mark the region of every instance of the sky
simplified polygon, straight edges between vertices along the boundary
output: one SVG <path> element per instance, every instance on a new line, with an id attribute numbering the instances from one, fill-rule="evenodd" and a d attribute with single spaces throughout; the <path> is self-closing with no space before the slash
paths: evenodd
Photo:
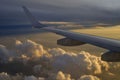
<path id="1" fill-rule="evenodd" d="M 21 7 L 22 6 L 24 5 L 28 7 L 33 14 L 34 15 L 38 18 L 37 19 L 44 21 L 68 21 L 84 23 L 85 24 L 92 23 L 96 24 L 97 23 L 101 23 L 110 24 L 114 25 L 119 24 L 120 18 L 120 14 L 119 16 L 120 10 L 120 1 L 118 0 L 0 0 L 0 25 L 7 25 L 20 24 L 24 24 L 28 23 L 28 21 Z"/>

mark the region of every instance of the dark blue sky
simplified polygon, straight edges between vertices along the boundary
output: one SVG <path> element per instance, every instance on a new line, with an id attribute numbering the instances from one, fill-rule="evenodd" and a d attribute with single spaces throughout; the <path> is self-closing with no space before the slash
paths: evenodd
<path id="1" fill-rule="evenodd" d="M 39 20 L 50 21 L 71 21 L 85 23 L 85 24 L 92 23 L 98 23 L 115 24 L 119 24 L 120 20 L 120 0 L 0 0 L 0 25 L 5 25 L 22 24 L 26 24 L 28 21 L 21 7 L 23 5 L 27 6 L 31 11 Z"/>

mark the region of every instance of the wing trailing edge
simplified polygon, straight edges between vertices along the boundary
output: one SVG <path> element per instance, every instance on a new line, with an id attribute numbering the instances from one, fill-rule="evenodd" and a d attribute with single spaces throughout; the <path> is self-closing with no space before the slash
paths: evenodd
<path id="1" fill-rule="evenodd" d="M 49 27 L 45 25 L 38 22 L 36 18 L 32 15 L 26 7 L 23 7 L 24 10 L 26 14 L 30 20 L 32 24 L 35 28 L 42 28 L 44 30 L 52 32 L 66 37 L 74 40 L 81 41 L 82 42 L 91 44 L 99 47 L 107 49 L 111 51 L 118 52 L 120 52 L 120 41 L 112 39 L 102 37 L 90 35 L 86 34 L 76 33 L 69 31 L 62 30 L 51 27 Z"/>

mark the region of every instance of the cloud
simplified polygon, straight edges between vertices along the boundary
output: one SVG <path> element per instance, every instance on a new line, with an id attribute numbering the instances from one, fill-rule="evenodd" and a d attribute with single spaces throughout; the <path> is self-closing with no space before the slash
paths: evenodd
<path id="1" fill-rule="evenodd" d="M 36 77 L 32 75 L 30 76 L 25 76 L 17 74 L 18 75 L 13 76 L 8 74 L 4 72 L 0 73 L 0 80 L 46 80 L 44 77 Z M 71 77 L 70 74 L 65 74 L 61 71 L 58 72 L 58 73 L 53 76 L 48 78 L 47 80 L 73 80 L 72 79 Z"/>
<path id="2" fill-rule="evenodd" d="M 16 48 L 17 54 L 23 54 L 28 57 L 33 58 L 34 56 L 36 60 L 36 57 L 40 58 L 41 57 L 45 54 L 49 54 L 49 58 L 48 56 L 44 58 L 47 58 L 45 62 L 49 62 L 51 64 L 46 66 L 48 66 L 52 67 L 52 70 L 58 72 L 60 69 L 60 71 L 64 71 L 66 73 L 70 73 L 72 76 L 77 77 L 78 77 L 83 74 L 101 74 L 102 72 L 102 70 L 108 71 L 109 67 L 109 63 L 108 65 L 107 63 L 100 60 L 100 57 L 95 56 L 90 54 L 90 53 L 83 51 L 79 53 L 68 52 L 60 48 L 56 48 L 50 49 L 48 51 L 43 49 L 43 46 L 34 42 L 30 40 L 25 40 L 27 41 L 23 42 L 17 40 L 16 43 Z M 39 69 L 38 66 L 37 68 Z"/>
<path id="3" fill-rule="evenodd" d="M 56 22 L 45 21 L 40 22 L 47 25 L 54 27 L 53 26 L 60 29 L 62 28 L 65 29 L 77 29 L 75 28 L 79 29 L 77 28 L 81 29 L 79 28 L 85 28 L 83 26 L 77 23 L 73 22 L 60 22 L 56 21 Z"/>
<path id="4" fill-rule="evenodd" d="M 56 80 L 72 80 L 71 77 L 71 75 L 69 74 L 65 74 L 61 71 L 60 71 L 57 73 Z"/>
<path id="5" fill-rule="evenodd" d="M 10 53 L 5 46 L 1 45 L 0 46 L 0 58 L 1 62 L 7 62 L 8 61 L 9 53 Z"/>
<path id="6" fill-rule="evenodd" d="M 44 51 L 43 46 L 34 42 L 30 40 L 27 40 L 22 43 L 21 41 L 17 40 L 16 43 L 15 47 L 16 45 L 16 53 L 19 55 L 25 55 L 32 58 L 36 58 L 44 55 Z"/>
<path id="7" fill-rule="evenodd" d="M 30 40 L 20 41 L 21 40 L 16 40 L 15 44 L 14 49 L 10 50 L 5 47 L 6 46 L 1 45 L 0 48 L 0 55 L 2 62 L 7 56 L 7 63 L 4 64 L 0 63 L 2 71 L 9 72 L 10 74 L 10 71 L 13 72 L 21 73 L 23 70 L 23 74 L 25 75 L 29 74 L 30 75 L 35 75 L 33 76 L 25 77 L 26 80 L 29 79 L 38 79 L 38 77 L 41 77 L 41 80 L 42 80 L 42 77 L 46 79 L 46 78 L 50 78 L 52 80 L 72 80 L 74 77 L 74 79 L 87 80 L 85 79 L 92 80 L 99 80 L 100 76 L 107 75 L 102 78 L 104 79 L 108 79 L 108 76 L 112 78 L 113 76 L 114 78 L 115 74 L 114 69 L 116 72 L 118 68 L 119 69 L 120 66 L 116 64 L 110 63 L 105 62 L 100 59 L 100 57 L 95 56 L 87 52 L 83 51 L 77 53 L 66 51 L 60 48 L 44 49 L 43 45 L 42 45 Z M 17 66 L 17 71 L 14 70 L 14 66 Z M 23 64 L 21 66 L 21 63 L 25 63 Z M 119 74 L 119 70 L 118 73 L 116 74 Z M 12 69 L 9 68 L 13 67 L 12 68 Z M 3 74 L 6 75 L 6 74 L 7 73 Z M 9 76 L 8 73 L 7 76 Z M 1 75 L 3 75 L 2 73 Z M 112 66 L 114 67 L 111 67 Z"/>
<path id="8" fill-rule="evenodd" d="M 100 57 L 96 57 L 96 56 L 90 54 L 90 53 L 83 51 L 79 53 L 67 52 L 59 48 L 54 49 L 56 48 L 49 50 L 48 53 L 53 54 L 57 53 L 56 55 L 52 55 L 52 61 L 51 63 L 53 68 L 54 66 L 55 71 L 59 71 L 59 70 L 63 71 L 67 73 L 70 73 L 72 76 L 77 77 L 83 74 L 101 74 L 102 72 L 102 70 L 108 71 L 109 67 L 109 63 L 108 65 L 107 63 L 100 60 Z"/>
<path id="9" fill-rule="evenodd" d="M 58 1 L 54 0 L 46 0 L 42 1 L 38 0 L 32 1 L 34 0 L 29 0 L 29 2 L 26 0 L 22 0 L 18 2 L 19 1 L 15 0 L 9 2 L 8 0 L 1 1 L 2 4 L 7 4 L 7 2 L 9 6 L 10 4 L 13 5 L 21 5 L 21 3 L 23 3 L 30 6 L 30 5 L 33 6 L 35 6 L 41 4 L 41 3 L 45 5 L 45 4 L 48 5 L 60 7 L 65 7 L 63 8 L 67 7 L 65 8 L 71 7 L 69 8 L 73 7 L 88 6 L 86 5 L 91 6 L 101 7 L 104 8 L 102 7 L 106 8 L 110 8 L 114 9 L 115 8 L 119 8 L 120 7 L 119 3 L 120 1 L 116 0 L 112 1 L 113 0 L 101 0 L 103 1 L 89 0 L 90 1 L 86 0 L 74 0 L 76 1 L 69 0 L 69 2 L 66 0 L 67 1 L 63 0 L 60 1 L 56 0 Z M 32 5 L 30 3 L 34 3 Z"/>
<path id="10" fill-rule="evenodd" d="M 81 78 L 77 80 L 101 80 L 97 77 L 92 75 L 84 75 L 80 77 Z"/>
<path id="11" fill-rule="evenodd" d="M 22 23 L 26 24 L 27 20 L 25 20 L 25 16 L 23 16 L 21 6 L 24 5 L 28 6 L 31 10 L 33 13 L 40 14 L 35 16 L 41 20 L 58 21 L 78 21 L 82 23 L 88 24 L 88 22 L 99 23 L 108 23 L 115 24 L 115 23 L 119 24 L 119 11 L 120 7 L 119 3 L 120 1 L 116 0 L 104 0 L 100 1 L 96 0 L 74 0 L 76 1 L 71 0 L 67 1 L 69 0 L 43 0 L 45 1 L 38 0 L 32 1 L 34 0 L 28 0 L 30 1 L 24 0 L 19 0 L 21 1 L 13 0 L 11 1 L 7 0 L 3 0 L 5 1 L 1 1 L 0 6 L 0 12 L 2 12 L 0 16 L 0 23 L 4 25 L 7 23 L 12 24 L 22 24 Z M 7 14 L 8 12 L 9 14 L 9 15 Z"/>
<path id="12" fill-rule="evenodd" d="M 1 74 L 0 72 L 0 79 L 3 80 L 9 80 L 10 78 L 10 76 L 6 73 L 2 72 Z"/>
<path id="13" fill-rule="evenodd" d="M 71 75 L 70 74 L 66 74 L 61 71 L 58 72 L 58 73 L 51 77 L 46 78 L 42 77 L 36 77 L 32 75 L 30 76 L 25 76 L 17 74 L 18 75 L 13 76 L 8 74 L 4 72 L 0 73 L 0 80 L 76 80 L 72 78 L 71 79 Z M 84 75 L 82 76 L 78 79 L 77 80 L 101 80 L 97 77 L 92 75 Z"/>
<path id="14" fill-rule="evenodd" d="M 35 76 L 27 76 L 23 79 L 26 80 L 38 80 Z M 39 80 L 44 80 L 45 79 L 41 79 Z"/>
<path id="15" fill-rule="evenodd" d="M 4 72 L 3 72 L 1 73 L 0 74 L 0 80 L 45 80 L 45 78 L 40 77 L 38 78 L 32 75 L 30 76 L 25 76 L 17 74 L 18 75 L 14 76 L 8 74 Z"/>

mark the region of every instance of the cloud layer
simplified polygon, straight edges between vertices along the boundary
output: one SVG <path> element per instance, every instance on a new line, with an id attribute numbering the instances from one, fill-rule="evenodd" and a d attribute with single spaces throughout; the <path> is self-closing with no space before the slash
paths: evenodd
<path id="1" fill-rule="evenodd" d="M 30 1 L 24 0 L 19 0 L 21 1 L 14 0 L 8 1 L 10 0 L 2 0 L 0 4 L 0 13 L 1 11 L 0 18 L 0 23 L 1 25 L 6 23 L 11 24 L 26 24 L 27 20 L 23 14 L 23 12 L 21 8 L 22 5 L 25 5 L 29 7 L 32 12 L 36 15 L 39 20 L 42 20 L 47 21 L 45 20 L 54 21 L 77 21 L 85 24 L 92 23 L 92 24 L 97 23 L 105 23 L 114 24 L 118 24 L 120 16 L 119 17 L 120 4 L 119 6 L 120 1 L 116 0 L 99 0 L 101 1 L 93 0 L 68 0 L 43 0 L 45 1 L 37 0 L 28 0 Z M 7 14 L 8 12 L 9 14 L 9 15 Z"/>
<path id="2" fill-rule="evenodd" d="M 12 76 L 8 74 L 3 72 L 4 73 L 0 73 L 0 79 L 3 80 L 75 80 L 71 78 L 70 74 L 64 74 L 64 73 L 60 71 L 56 74 L 57 75 L 53 77 L 55 78 L 44 79 L 46 78 L 40 77 L 36 77 L 32 75 L 33 76 L 25 76 L 25 77 L 21 75 Z M 78 80 L 100 80 L 98 77 L 90 75 L 85 75 L 81 76 Z"/>
<path id="3" fill-rule="evenodd" d="M 23 72 L 28 71 L 29 75 L 34 75 L 32 76 L 27 76 L 25 77 L 21 75 L 11 76 L 10 75 L 6 73 L 2 73 L 0 74 L 0 78 L 14 78 L 12 77 L 18 78 L 22 78 L 18 80 L 45 80 L 70 80 L 74 79 L 83 80 L 89 79 L 87 80 L 99 80 L 101 79 L 100 76 L 107 75 L 102 78 L 104 79 L 108 79 L 107 77 L 109 76 L 112 80 L 112 77 L 115 77 L 114 73 L 113 69 L 116 70 L 120 67 L 118 66 L 120 65 L 111 63 L 112 64 L 106 63 L 108 62 L 101 61 L 100 57 L 95 56 L 90 54 L 90 53 L 83 51 L 77 53 L 66 51 L 60 48 L 54 48 L 46 50 L 42 45 L 37 43 L 30 40 L 20 41 L 21 40 L 16 40 L 15 46 L 13 50 L 10 50 L 5 47 L 6 46 L 1 45 L 0 48 L 0 58 L 2 63 L 0 65 L 3 66 L 2 62 L 5 65 L 9 65 L 8 69 L 7 66 L 5 70 L 7 71 L 8 70 L 9 72 L 9 67 L 18 66 L 19 69 L 16 70 L 20 70 L 22 66 L 22 68 Z M 22 63 L 23 63 L 20 68 L 19 65 Z M 109 66 L 112 65 L 113 67 Z M 20 71 L 16 72 L 19 73 L 19 72 Z M 7 56 L 7 60 L 6 58 Z M 17 64 L 16 62 L 17 60 Z M 113 73 L 111 73 L 112 71 Z"/>

